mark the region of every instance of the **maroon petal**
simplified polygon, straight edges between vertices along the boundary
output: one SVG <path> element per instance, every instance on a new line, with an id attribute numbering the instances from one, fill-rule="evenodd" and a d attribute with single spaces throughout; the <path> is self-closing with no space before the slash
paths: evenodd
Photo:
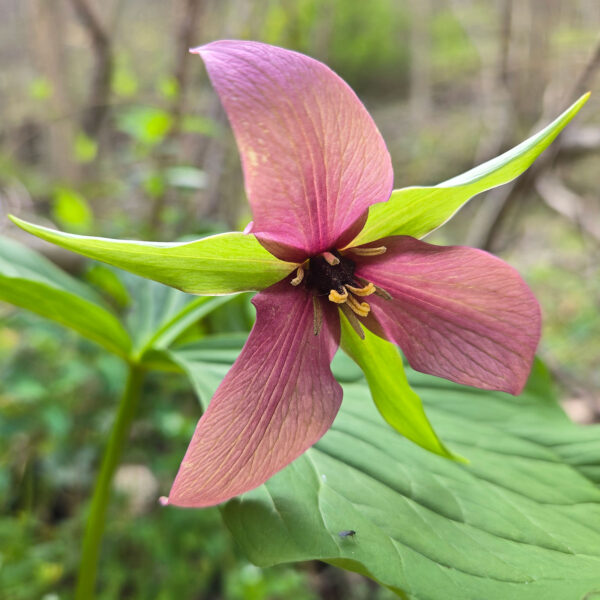
<path id="1" fill-rule="evenodd" d="M 180 506 L 197 507 L 218 504 L 258 486 L 301 454 L 322 437 L 334 420 L 342 401 L 342 389 L 333 376 L 329 366 L 339 342 L 340 326 L 336 307 L 323 305 L 324 317 L 320 333 L 316 337 L 313 330 L 313 299 L 305 290 L 292 287 L 286 280 L 259 293 L 254 300 L 257 310 L 257 321 L 241 354 L 217 390 L 206 412 L 199 421 L 170 493 L 168 503 Z"/>
<path id="2" fill-rule="evenodd" d="M 368 297 L 373 311 L 366 321 L 367 326 L 380 336 L 388 338 L 399 345 L 414 369 L 464 384 L 518 394 L 522 389 L 528 376 L 540 336 L 541 319 L 539 306 L 531 291 L 514 269 L 501 260 L 481 250 L 463 247 L 443 247 L 431 245 L 406 236 L 396 236 L 378 240 L 375 245 L 388 247 L 382 256 L 357 259 L 357 274 L 386 290 L 392 297 L 391 301 L 375 296 Z"/>
<path id="3" fill-rule="evenodd" d="M 260 43 L 224 40 L 192 50 L 204 58 L 209 75 L 222 101 L 232 125 L 241 155 L 246 187 L 254 218 L 253 232 L 270 251 L 282 259 L 295 261 L 349 243 L 362 228 L 369 205 L 389 199 L 392 187 L 393 175 L 390 158 L 384 142 L 371 117 L 349 86 L 325 65 L 302 54 Z"/>

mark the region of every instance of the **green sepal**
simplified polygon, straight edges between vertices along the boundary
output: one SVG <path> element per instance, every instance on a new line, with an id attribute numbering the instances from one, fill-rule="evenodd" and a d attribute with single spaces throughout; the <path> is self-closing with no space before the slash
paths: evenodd
<path id="1" fill-rule="evenodd" d="M 368 243 L 392 235 L 406 235 L 418 238 L 422 238 L 448 221 L 469 200 L 476 195 L 506 183 L 522 174 L 551 143 L 587 101 L 590 94 L 586 93 L 554 121 L 541 131 L 505 153 L 451 179 L 432 187 L 412 187 L 394 190 L 387 202 L 375 204 L 370 207 L 367 221 L 363 229 L 350 245 L 355 246 Z"/>
<path id="2" fill-rule="evenodd" d="M 365 339 L 361 340 L 345 317 L 341 317 L 341 347 L 358 365 L 364 373 L 374 402 L 381 415 L 396 431 L 418 445 L 438 455 L 465 462 L 465 459 L 451 452 L 438 437 L 427 417 L 420 398 L 413 390 L 407 380 L 402 359 L 395 345 L 364 329 Z"/>
<path id="3" fill-rule="evenodd" d="M 204 295 L 223 295 L 246 291 L 259 291 L 277 282 L 293 271 L 298 265 L 279 260 L 262 247 L 254 235 L 233 232 L 216 235 L 189 242 L 167 243 L 121 240 L 70 234 L 32 224 L 12 216 L 11 220 L 22 229 L 45 240 L 83 255 L 193 294 Z"/>

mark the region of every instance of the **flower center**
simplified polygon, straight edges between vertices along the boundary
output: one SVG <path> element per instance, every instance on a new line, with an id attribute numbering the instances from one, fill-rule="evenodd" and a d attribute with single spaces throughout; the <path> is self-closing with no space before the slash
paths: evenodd
<path id="1" fill-rule="evenodd" d="M 304 281 L 305 285 L 315 294 L 315 335 L 320 329 L 320 306 L 316 296 L 327 296 L 328 300 L 338 305 L 355 329 L 362 331 L 356 317 L 366 317 L 370 311 L 370 305 L 358 298 L 369 296 L 378 291 L 373 284 L 355 276 L 355 263 L 347 254 L 343 255 L 336 250 L 331 250 L 310 258 L 305 264 L 297 269 L 296 276 L 292 279 L 291 284 L 297 286 Z M 347 251 L 363 255 L 375 255 L 385 253 L 385 247 L 362 249 L 358 248 Z"/>

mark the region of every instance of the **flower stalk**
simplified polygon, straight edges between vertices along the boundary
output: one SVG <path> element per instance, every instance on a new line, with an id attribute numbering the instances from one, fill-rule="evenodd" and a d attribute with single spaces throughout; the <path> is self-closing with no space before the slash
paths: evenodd
<path id="1" fill-rule="evenodd" d="M 89 600 L 94 597 L 98 563 L 101 542 L 105 527 L 105 518 L 114 474 L 120 460 L 138 404 L 143 381 L 143 370 L 139 365 L 130 364 L 125 388 L 122 395 L 113 427 L 103 456 L 99 474 L 95 486 L 83 539 L 81 560 L 78 573 L 75 600 Z"/>

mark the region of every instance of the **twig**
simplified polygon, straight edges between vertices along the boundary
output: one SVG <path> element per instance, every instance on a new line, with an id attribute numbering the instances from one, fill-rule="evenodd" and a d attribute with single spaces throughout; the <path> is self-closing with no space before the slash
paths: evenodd
<path id="1" fill-rule="evenodd" d="M 410 43 L 410 101 L 411 113 L 414 121 L 419 124 L 426 122 L 430 117 L 433 103 L 432 95 L 430 38 L 431 4 L 430 0 L 421 0 L 418 2 L 408 3 L 411 12 Z"/>
<path id="2" fill-rule="evenodd" d="M 63 13 L 64 5 L 53 0 L 42 0 L 26 3 L 31 13 L 30 18 L 34 28 L 31 43 L 39 67 L 52 86 L 53 92 L 49 100 L 50 115 L 70 115 L 73 110 L 73 102 L 68 90 L 67 72 L 64 67 L 64 33 L 65 21 Z M 43 154 L 48 159 L 51 175 L 67 181 L 77 179 L 77 166 L 70 158 L 68 149 L 72 148 L 74 133 L 72 123 L 67 119 L 45 129 L 49 144 L 49 150 Z"/>
<path id="3" fill-rule="evenodd" d="M 562 148 L 560 135 L 557 140 L 553 143 L 525 174 L 499 189 L 494 195 L 493 209 L 488 216 L 487 223 L 479 225 L 480 229 L 479 239 L 476 245 L 487 250 L 492 250 L 496 247 L 501 229 L 509 212 L 519 199 L 526 195 L 535 185 L 536 179 L 545 171 L 553 166 L 559 158 Z M 575 83 L 568 97 L 575 98 L 582 94 L 589 87 L 596 72 L 600 66 L 600 38 L 591 56 Z"/>
<path id="4" fill-rule="evenodd" d="M 600 150 L 600 127 L 589 125 L 581 127 L 572 128 L 564 132 L 561 143 L 562 145 L 561 153 L 573 157 Z"/>
<path id="5" fill-rule="evenodd" d="M 183 8 L 182 15 L 177 35 L 177 42 L 174 60 L 174 70 L 173 75 L 176 82 L 178 92 L 173 101 L 170 112 L 174 120 L 174 123 L 170 133 L 170 137 L 177 137 L 179 134 L 181 118 L 184 113 L 186 93 L 189 82 L 189 73 L 190 57 L 189 50 L 197 40 L 194 38 L 197 34 L 196 29 L 196 25 L 200 14 L 203 0 L 183 0 Z"/>
<path id="6" fill-rule="evenodd" d="M 581 197 L 565 186 L 558 176 L 552 173 L 544 173 L 537 178 L 535 182 L 535 188 L 537 192 L 547 205 L 555 211 L 572 222 L 581 230 L 593 237 L 597 242 L 600 241 L 600 225 L 595 219 L 585 219 L 583 201 Z"/>
<path id="7" fill-rule="evenodd" d="M 91 137 L 95 138 L 98 134 L 108 111 L 113 67 L 113 61 L 111 47 L 111 40 L 109 35 L 87 0 L 70 0 L 73 7 L 82 25 L 85 29 L 90 39 L 94 52 L 95 64 L 90 85 L 88 105 L 84 112 L 81 126 L 84 132 Z"/>
<path id="8" fill-rule="evenodd" d="M 465 18 L 465 14 L 473 14 L 474 8 L 472 2 L 466 4 L 458 0 L 451 0 L 450 4 L 457 20 L 479 56 L 480 70 L 479 102 L 485 130 L 479 141 L 475 154 L 476 163 L 483 162 L 497 155 L 505 143 L 507 132 L 511 130 L 513 110 L 508 84 L 509 59 L 511 44 L 511 35 L 513 16 L 513 0 L 502 0 L 497 17 L 498 27 L 498 43 L 496 49 L 492 49 L 485 36 Z"/>
<path id="9" fill-rule="evenodd" d="M 171 104 L 169 111 L 172 118 L 172 126 L 163 143 L 163 147 L 175 146 L 181 132 L 181 124 L 185 109 L 186 92 L 189 84 L 189 68 L 190 58 L 189 49 L 197 40 L 195 39 L 197 22 L 201 11 L 203 0 L 182 0 L 181 18 L 176 33 L 176 45 L 174 59 L 173 77 L 177 86 L 177 92 Z M 155 198 L 151 208 L 150 223 L 152 228 L 156 229 L 160 224 L 164 208 L 168 201 L 169 189 L 166 187 L 164 192 Z M 168 159 L 167 155 L 161 155 L 158 160 L 157 170 L 162 171 L 167 167 Z"/>

